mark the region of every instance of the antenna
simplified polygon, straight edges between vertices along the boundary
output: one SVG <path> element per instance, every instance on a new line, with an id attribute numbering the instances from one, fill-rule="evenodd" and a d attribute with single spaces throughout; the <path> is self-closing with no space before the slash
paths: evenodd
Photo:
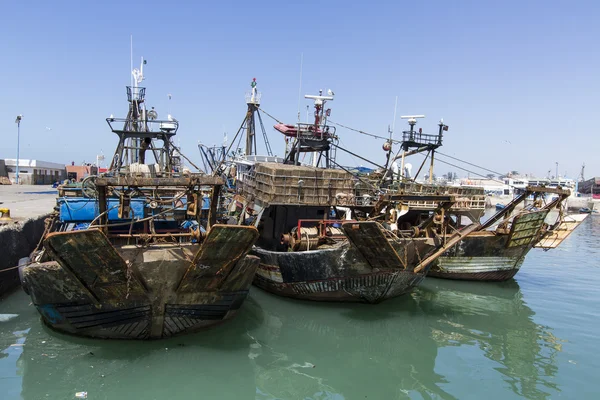
<path id="1" fill-rule="evenodd" d="M 404 119 L 408 119 L 409 124 L 414 123 L 412 124 L 416 123 L 416 119 L 419 118 L 425 118 L 425 115 L 409 115 L 407 116 L 402 116 L 399 118 Z"/>
<path id="2" fill-rule="evenodd" d="M 393 139 L 393 134 L 395 130 L 396 115 L 397 111 L 397 105 L 398 97 L 397 95 L 395 99 L 394 114 L 392 128 L 390 134 L 390 139 Z"/>
<path id="3" fill-rule="evenodd" d="M 303 62 L 303 53 L 301 53 L 301 57 L 300 74 L 299 92 L 298 101 L 298 123 L 300 123 L 300 106 L 302 87 L 302 82 Z"/>
<path id="4" fill-rule="evenodd" d="M 133 42 L 132 35 L 130 35 L 130 70 L 133 71 Z M 130 86 L 133 87 L 133 74 L 130 78 L 131 83 Z"/>

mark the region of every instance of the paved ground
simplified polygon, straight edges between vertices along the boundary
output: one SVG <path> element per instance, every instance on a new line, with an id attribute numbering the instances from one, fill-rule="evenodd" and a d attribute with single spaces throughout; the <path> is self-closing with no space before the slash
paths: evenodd
<path id="1" fill-rule="evenodd" d="M 56 204 L 57 190 L 48 185 L 0 185 L 0 208 L 10 208 L 11 218 L 18 220 L 24 220 L 30 218 L 35 218 L 50 213 Z"/>

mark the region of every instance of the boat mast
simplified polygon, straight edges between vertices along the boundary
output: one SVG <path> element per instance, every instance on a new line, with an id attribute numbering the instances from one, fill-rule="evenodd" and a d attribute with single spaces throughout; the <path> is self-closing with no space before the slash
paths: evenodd
<path id="1" fill-rule="evenodd" d="M 178 160 L 181 156 L 172 144 L 171 139 L 176 133 L 178 128 L 178 122 L 170 114 L 165 122 L 157 120 L 158 114 L 153 108 L 147 112 L 145 105 L 145 87 L 141 87 L 140 83 L 145 79 L 143 69 L 146 61 L 142 56 L 140 67 L 132 69 L 132 86 L 126 86 L 129 105 L 129 110 L 126 118 L 116 118 L 112 116 L 106 119 L 112 131 L 119 136 L 119 143 L 113 157 L 110 168 L 111 173 L 116 174 L 134 172 L 129 169 L 135 164 L 140 164 L 133 169 L 147 169 L 153 164 L 152 170 L 154 174 L 171 174 L 174 168 L 179 166 Z M 146 151 L 154 156 L 155 163 L 147 163 Z M 155 143 L 162 143 L 158 147 Z M 142 163 L 148 167 L 141 167 Z"/>
<path id="2" fill-rule="evenodd" d="M 430 154 L 431 156 L 429 171 L 429 183 L 433 183 L 433 176 L 435 156 L 435 150 L 442 145 L 443 132 L 448 130 L 448 126 L 443 123 L 443 119 L 438 123 L 439 130 L 437 135 L 423 134 L 421 128 L 415 132 L 415 126 L 418 118 L 424 118 L 424 115 L 412 115 L 408 116 L 401 116 L 402 119 L 407 119 L 410 127 L 410 131 L 403 131 L 403 136 L 401 146 L 402 152 L 401 156 L 400 179 L 404 180 L 405 157 L 422 152 L 427 151 L 429 152 L 415 175 L 415 180 L 424 165 Z"/>
<path id="3" fill-rule="evenodd" d="M 256 116 L 260 124 L 267 153 L 268 156 L 272 156 L 273 154 L 259 110 L 262 93 L 257 91 L 257 85 L 256 78 L 253 78 L 251 85 L 251 91 L 246 94 L 246 102 L 248 107 L 245 119 L 243 123 L 242 127 L 246 129 L 246 139 L 245 154 L 246 156 L 250 155 L 257 154 L 256 131 Z"/>

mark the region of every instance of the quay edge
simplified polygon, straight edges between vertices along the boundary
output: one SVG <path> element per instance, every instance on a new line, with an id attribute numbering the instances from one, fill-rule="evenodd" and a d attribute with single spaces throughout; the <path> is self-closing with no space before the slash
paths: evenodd
<path id="1" fill-rule="evenodd" d="M 13 290 L 20 285 L 19 273 L 17 267 L 20 259 L 24 257 L 28 257 L 38 244 L 44 232 L 45 227 L 44 222 L 48 215 L 42 215 L 12 224 L 0 226 L 0 298 Z"/>

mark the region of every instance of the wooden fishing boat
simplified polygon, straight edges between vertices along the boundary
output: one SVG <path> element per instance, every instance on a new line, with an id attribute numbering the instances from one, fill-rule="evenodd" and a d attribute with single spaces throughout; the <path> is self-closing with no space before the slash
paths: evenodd
<path id="1" fill-rule="evenodd" d="M 423 280 L 432 262 L 441 252 L 476 226 L 468 227 L 461 232 L 440 235 L 437 228 L 441 213 L 455 202 L 454 196 L 433 194 L 417 198 L 435 204 L 433 213 L 420 227 L 430 235 L 419 235 L 413 232 L 399 236 L 379 222 L 368 218 L 375 206 L 392 208 L 415 197 L 398 195 L 393 198 L 380 197 L 375 186 L 343 168 L 336 168 L 335 149 L 340 149 L 335 131 L 325 123 L 330 111 L 325 109 L 325 103 L 334 97 L 320 95 L 307 97 L 315 101 L 315 123 L 298 125 L 284 163 L 256 163 L 240 165 L 237 186 L 239 211 L 238 218 L 258 226 L 260 236 L 251 253 L 261 259 L 254 281 L 255 285 L 278 295 L 315 301 L 342 301 L 376 303 L 408 292 Z M 311 165 L 300 165 L 300 155 L 309 153 L 312 158 Z M 253 149 L 252 141 L 248 140 L 247 153 Z M 253 105 L 249 103 L 248 116 L 252 115 Z M 247 120 L 248 132 L 255 132 Z M 281 132 L 281 123 L 274 127 Z"/>
<path id="2" fill-rule="evenodd" d="M 134 70 L 135 85 L 127 88 L 129 111 L 126 119 L 108 118 L 107 122 L 119 140 L 110 168 L 106 174 L 86 178 L 81 185 L 60 186 L 56 210 L 47 221 L 47 227 L 40 247 L 32 254 L 30 263 L 22 268 L 22 284 L 45 323 L 56 330 L 77 335 L 101 338 L 136 339 L 156 339 L 194 331 L 220 323 L 235 316 L 246 297 L 259 261 L 257 257 L 247 255 L 258 235 L 255 227 L 219 224 L 218 208 L 223 181 L 220 177 L 191 173 L 182 168 L 181 158 L 186 158 L 171 141 L 178 129 L 178 122 L 170 116 L 166 121 L 158 120 L 155 109 L 147 111 L 145 105 L 145 88 L 137 86 L 144 77 L 141 70 Z M 154 163 L 144 162 L 153 155 Z"/>
<path id="3" fill-rule="evenodd" d="M 448 247 L 446 251 L 432 263 L 428 276 L 451 279 L 499 281 L 512 278 L 518 271 L 527 253 L 534 247 L 549 249 L 558 246 L 583 220 L 585 216 L 566 215 L 566 201 L 571 192 L 558 187 L 528 186 L 510 203 L 498 209 L 497 213 L 461 240 Z M 418 196 L 434 193 L 456 196 L 456 203 L 440 216 L 440 233 L 449 234 L 470 224 L 479 222 L 485 211 L 485 195 L 482 187 L 440 185 L 433 181 L 434 154 L 441 145 L 444 125 L 440 120 L 438 135 L 425 134 L 415 128 L 417 120 L 424 115 L 401 117 L 407 119 L 411 129 L 404 132 L 400 144 L 402 152 L 391 161 L 393 166 L 397 159 L 401 159 L 401 165 L 395 173 L 391 168 L 385 173 L 381 189 L 390 196 L 394 193 L 411 194 Z M 392 231 L 407 232 L 418 227 L 421 222 L 433 213 L 437 205 L 422 202 L 403 203 L 389 222 Z M 422 152 L 428 152 L 415 177 L 407 176 L 408 171 L 405 167 L 405 157 Z M 415 179 L 425 164 L 430 158 L 429 183 L 416 183 Z M 392 141 L 388 141 L 383 148 L 391 154 Z M 371 214 L 374 218 L 381 207 Z"/>
<path id="4" fill-rule="evenodd" d="M 502 281 L 512 278 L 519 270 L 527 254 L 534 247 L 549 249 L 556 248 L 584 219 L 587 215 L 566 215 L 564 212 L 570 191 L 557 188 L 534 187 L 530 186 L 519 196 L 489 219 L 476 231 L 459 243 L 450 248 L 436 260 L 429 273 L 433 277 L 449 279 L 495 281 Z M 516 211 L 517 207 L 530 196 L 534 196 L 533 206 L 527 206 Z M 543 204 L 544 198 L 548 194 L 559 195 L 553 201 Z"/>

